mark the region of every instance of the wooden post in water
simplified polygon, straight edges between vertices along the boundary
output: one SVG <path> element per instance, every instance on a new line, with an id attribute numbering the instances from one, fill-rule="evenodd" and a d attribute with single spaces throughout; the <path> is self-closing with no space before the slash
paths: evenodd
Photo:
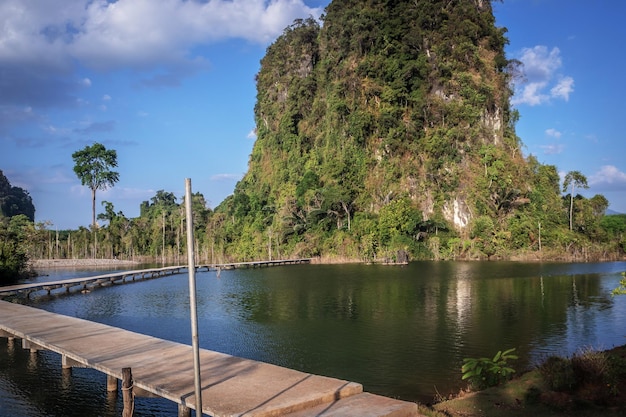
<path id="1" fill-rule="evenodd" d="M 193 226 L 192 199 L 191 184 L 191 178 L 186 178 L 186 193 L 185 197 L 186 209 L 187 231 L 188 270 L 189 276 L 190 309 L 192 338 L 192 345 L 194 360 L 194 376 L 195 386 L 196 416 L 202 416 L 202 396 L 201 387 L 200 364 L 197 314 L 196 293 L 195 268 L 195 256 Z"/>
<path id="2" fill-rule="evenodd" d="M 191 417 L 191 409 L 181 404 L 178 404 L 178 417 Z"/>
<path id="3" fill-rule="evenodd" d="M 118 381 L 116 377 L 107 374 L 107 392 L 113 393 L 117 394 L 118 386 Z"/>
<path id="4" fill-rule="evenodd" d="M 123 410 L 122 417 L 132 417 L 134 409 L 133 384 L 131 368 L 127 367 L 122 369 L 122 382 L 123 404 Z"/>

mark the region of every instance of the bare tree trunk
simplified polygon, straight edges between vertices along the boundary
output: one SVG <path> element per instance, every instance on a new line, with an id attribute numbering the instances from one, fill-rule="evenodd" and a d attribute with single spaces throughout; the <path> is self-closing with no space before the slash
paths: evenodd
<path id="1" fill-rule="evenodd" d="M 343 208 L 347 215 L 348 221 L 348 231 L 352 230 L 351 229 L 350 211 L 349 211 L 346 203 L 345 202 L 341 202 Z"/>
<path id="2" fill-rule="evenodd" d="M 96 224 L 96 213 L 95 215 L 96 209 L 96 189 L 94 188 L 91 189 L 92 193 L 92 226 L 95 230 Z"/>
<path id="3" fill-rule="evenodd" d="M 573 208 L 574 188 L 574 183 L 572 183 L 572 185 L 570 195 L 570 201 L 569 220 L 569 225 L 570 231 L 573 230 Z"/>

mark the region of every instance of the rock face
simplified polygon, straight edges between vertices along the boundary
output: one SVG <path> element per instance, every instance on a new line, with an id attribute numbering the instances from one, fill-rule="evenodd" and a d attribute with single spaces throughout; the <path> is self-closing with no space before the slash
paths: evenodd
<path id="1" fill-rule="evenodd" d="M 451 221 L 457 228 L 462 229 L 467 227 L 471 218 L 471 214 L 468 209 L 465 200 L 454 199 L 452 202 L 447 201 L 444 205 L 443 210 L 444 217 L 449 221 Z"/>
<path id="2" fill-rule="evenodd" d="M 350 220 L 367 218 L 376 221 L 382 210 L 394 200 L 407 199 L 422 221 L 453 228 L 464 234 L 474 218 L 485 216 L 502 220 L 514 210 L 512 203 L 528 191 L 526 163 L 519 151 L 521 145 L 514 131 L 515 114 L 511 112 L 508 63 L 504 55 L 505 29 L 495 28 L 491 2 L 478 0 L 434 1 L 335 0 L 327 7 L 322 26 L 313 19 L 296 21 L 268 49 L 257 78 L 257 102 L 255 108 L 258 137 L 250 157 L 249 171 L 235 189 L 234 196 L 219 209 L 232 216 L 256 221 L 260 230 L 280 231 L 283 240 L 319 229 L 322 222 L 326 232 L 360 226 Z"/>

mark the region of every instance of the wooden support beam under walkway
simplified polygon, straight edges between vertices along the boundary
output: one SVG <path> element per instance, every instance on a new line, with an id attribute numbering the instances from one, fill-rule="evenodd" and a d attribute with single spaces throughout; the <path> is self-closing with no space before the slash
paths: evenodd
<path id="1" fill-rule="evenodd" d="M 194 373 L 191 346 L 161 339 L 73 317 L 65 316 L 18 304 L 0 301 L 0 337 L 21 338 L 26 346 L 53 351 L 61 355 L 63 365 L 90 367 L 118 380 L 123 380 L 123 373 L 132 373 L 133 388 L 166 398 L 178 404 L 179 416 L 188 416 L 195 406 L 194 389 Z M 297 417 L 317 416 L 322 417 L 410 417 L 418 415 L 416 404 L 363 392 L 362 384 L 302 372 L 261 362 L 236 357 L 201 348 L 200 355 L 203 414 L 217 417 L 244 416 L 267 417 L 274 416 Z"/>

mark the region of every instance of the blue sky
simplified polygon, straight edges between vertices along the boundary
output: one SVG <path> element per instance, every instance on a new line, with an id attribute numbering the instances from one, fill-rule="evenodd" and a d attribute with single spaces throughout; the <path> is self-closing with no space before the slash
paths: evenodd
<path id="1" fill-rule="evenodd" d="M 97 141 L 118 152 L 120 180 L 114 188 L 97 193 L 99 213 L 102 199 L 111 202 L 128 217 L 138 217 L 140 203 L 153 197 L 158 190 L 174 192 L 180 199 L 184 193 L 184 178 L 191 178 L 194 191 L 202 192 L 213 208 L 232 192 L 237 181 L 244 175 L 254 140 L 255 75 L 268 45 L 296 18 L 321 15 L 328 1 L 276 0 L 214 0 L 204 1 L 160 0 L 76 1 L 57 0 L 0 0 L 0 168 L 12 184 L 29 190 L 36 208 L 36 221 L 50 221 L 50 228 L 67 229 L 90 224 L 90 193 L 74 175 L 71 153 Z M 604 194 L 614 210 L 626 213 L 626 152 L 621 113 L 626 84 L 622 78 L 625 61 L 619 47 L 626 38 L 626 3 L 613 1 L 507 0 L 493 3 L 498 26 L 508 27 L 507 57 L 522 60 L 525 78 L 517 82 L 513 102 L 521 116 L 516 129 L 525 146 L 523 153 L 535 155 L 541 162 L 556 165 L 562 173 L 578 170 L 588 177 L 590 188 L 584 195 Z"/>

